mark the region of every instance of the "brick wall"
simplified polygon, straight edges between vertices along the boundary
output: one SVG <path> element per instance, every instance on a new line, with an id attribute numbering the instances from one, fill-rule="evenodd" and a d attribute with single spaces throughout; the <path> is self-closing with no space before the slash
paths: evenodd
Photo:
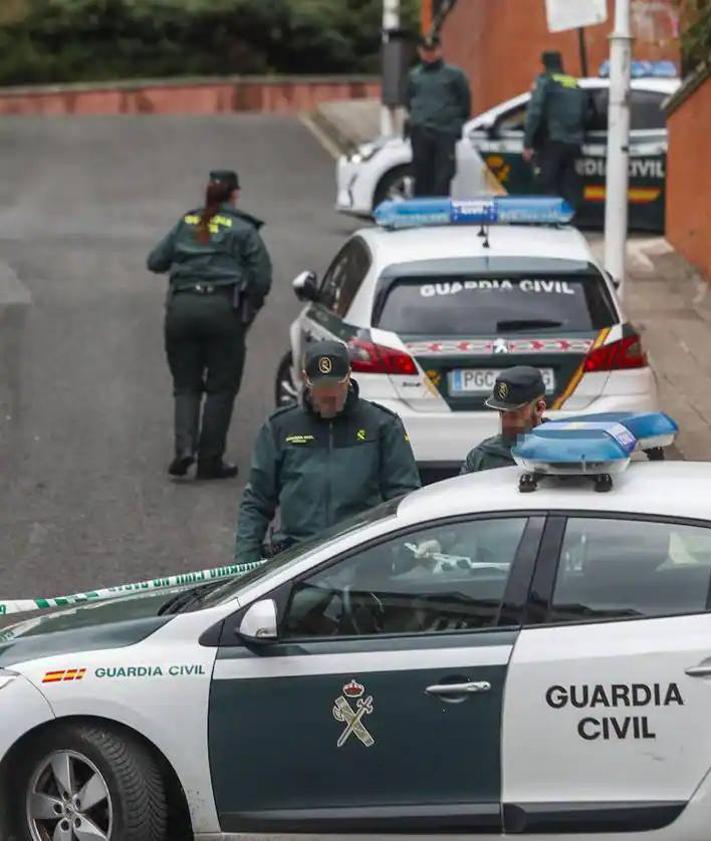
<path id="1" fill-rule="evenodd" d="M 245 111 L 284 113 L 310 112 L 321 102 L 379 96 L 380 85 L 378 80 L 366 77 L 352 79 L 347 77 L 286 77 L 280 78 L 238 77 L 222 79 L 143 81 L 91 85 L 41 86 L 17 88 L 0 88 L 0 115 L 44 115 L 48 116 L 114 114 L 212 114 Z"/>
<path id="2" fill-rule="evenodd" d="M 711 215 L 709 211 L 709 198 L 711 194 L 711 169 L 708 156 L 708 138 L 711 133 L 711 70 L 691 82 L 678 96 L 677 101 L 668 116 L 669 144 L 667 175 L 666 236 L 676 249 L 711 280 Z"/>
<path id="3" fill-rule="evenodd" d="M 581 73 L 577 30 L 554 34 L 548 33 L 544 0 L 460 0 L 445 23 L 442 34 L 447 60 L 462 67 L 471 79 L 474 113 L 483 111 L 530 88 L 533 78 L 540 70 L 540 53 L 546 49 L 557 49 L 562 52 L 567 70 L 577 76 Z M 613 20 L 613 0 L 608 0 L 609 17 L 607 24 L 585 29 L 590 75 L 596 75 L 600 64 L 609 54 L 608 38 Z M 671 59 L 678 62 L 678 46 L 670 39 L 658 44 L 635 42 L 635 58 L 646 59 Z"/>

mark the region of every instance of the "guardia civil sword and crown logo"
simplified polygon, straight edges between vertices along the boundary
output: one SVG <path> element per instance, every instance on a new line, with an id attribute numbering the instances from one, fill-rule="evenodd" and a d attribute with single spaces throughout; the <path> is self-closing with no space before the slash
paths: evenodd
<path id="1" fill-rule="evenodd" d="M 375 740 L 363 723 L 364 716 L 372 715 L 374 708 L 372 695 L 365 695 L 365 686 L 353 679 L 342 687 L 342 694 L 335 699 L 332 713 L 335 720 L 346 725 L 337 741 L 337 747 L 341 749 L 352 736 L 367 748 L 374 746 Z M 355 702 L 355 706 L 350 702 Z"/>
<path id="2" fill-rule="evenodd" d="M 318 362 L 318 367 L 321 374 L 326 375 L 330 374 L 332 371 L 332 362 L 330 358 L 326 356 L 321 356 Z"/>

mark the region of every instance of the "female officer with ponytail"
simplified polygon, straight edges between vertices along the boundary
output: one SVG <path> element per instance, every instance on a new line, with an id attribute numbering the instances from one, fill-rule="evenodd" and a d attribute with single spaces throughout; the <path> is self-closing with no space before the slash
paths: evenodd
<path id="1" fill-rule="evenodd" d="M 222 461 L 235 398 L 240 386 L 245 357 L 245 335 L 271 287 L 271 265 L 268 253 L 258 231 L 263 222 L 235 208 L 240 193 L 238 175 L 232 171 L 215 171 L 210 174 L 204 207 L 185 214 L 149 255 L 147 263 L 150 272 L 170 272 L 165 324 L 165 347 L 174 385 L 175 407 L 175 456 L 169 467 L 170 475 L 184 476 L 197 458 L 197 478 L 202 479 L 221 479 L 236 476 L 239 468 Z"/>

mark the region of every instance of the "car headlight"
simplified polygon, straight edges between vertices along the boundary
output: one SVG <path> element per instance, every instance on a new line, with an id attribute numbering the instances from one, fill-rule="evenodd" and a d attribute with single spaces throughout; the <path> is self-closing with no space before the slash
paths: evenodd
<path id="1" fill-rule="evenodd" d="M 381 147 L 379 144 L 372 142 L 367 142 L 359 145 L 354 152 L 350 154 L 348 159 L 350 163 L 359 164 L 367 161 L 373 157 Z"/>

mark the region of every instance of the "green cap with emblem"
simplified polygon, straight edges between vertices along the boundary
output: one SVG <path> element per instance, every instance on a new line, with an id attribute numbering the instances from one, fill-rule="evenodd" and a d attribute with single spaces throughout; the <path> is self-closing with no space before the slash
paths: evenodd
<path id="1" fill-rule="evenodd" d="M 211 183 L 223 183 L 230 187 L 230 189 L 235 190 L 239 189 L 240 187 L 238 174 L 232 170 L 214 170 L 210 172 L 209 177 Z"/>
<path id="2" fill-rule="evenodd" d="M 348 348 L 344 343 L 339 341 L 324 340 L 308 345 L 304 355 L 304 369 L 309 384 L 320 382 L 344 382 L 350 374 L 351 366 Z"/>
<path id="3" fill-rule="evenodd" d="M 545 395 L 545 386 L 540 370 L 530 366 L 515 366 L 501 372 L 496 379 L 491 396 L 484 402 L 487 407 L 501 411 L 515 411 Z"/>

